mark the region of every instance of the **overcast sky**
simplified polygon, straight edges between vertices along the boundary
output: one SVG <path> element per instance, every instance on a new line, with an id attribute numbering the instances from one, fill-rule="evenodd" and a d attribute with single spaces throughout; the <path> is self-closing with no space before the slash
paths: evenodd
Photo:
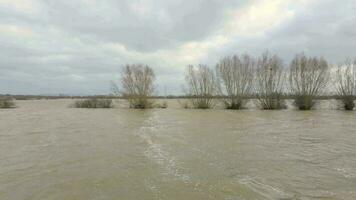
<path id="1" fill-rule="evenodd" d="M 180 94 L 183 82 L 186 65 L 202 63 L 213 66 L 222 56 L 247 52 L 256 56 L 267 50 L 279 54 L 287 64 L 294 54 L 304 51 L 308 55 L 326 57 L 330 62 L 337 64 L 346 58 L 356 56 L 356 0 L 351 0 L 188 0 L 40 0 L 0 0 L 0 93 L 25 94 L 110 94 L 110 80 L 118 83 L 122 66 L 127 63 L 147 63 L 156 71 L 158 93 L 164 94 L 165 88 L 168 94 Z"/>

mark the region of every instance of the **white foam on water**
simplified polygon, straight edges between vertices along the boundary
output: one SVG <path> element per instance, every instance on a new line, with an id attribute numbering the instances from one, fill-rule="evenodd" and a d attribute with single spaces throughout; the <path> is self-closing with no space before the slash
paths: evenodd
<path id="1" fill-rule="evenodd" d="M 352 171 L 350 170 L 348 170 L 344 168 L 335 168 L 336 171 L 340 174 L 346 178 L 356 178 L 356 174 L 352 173 Z"/>
<path id="2" fill-rule="evenodd" d="M 145 182 L 146 187 L 151 191 L 154 192 L 155 196 L 155 198 L 159 200 L 163 198 L 161 198 L 161 193 L 158 186 L 156 186 L 152 180 L 148 179 L 146 179 Z"/>
<path id="3" fill-rule="evenodd" d="M 192 178 L 188 175 L 182 172 L 181 168 L 178 165 L 176 159 L 169 152 L 165 151 L 162 145 L 153 141 L 152 138 L 160 129 L 165 127 L 158 125 L 158 117 L 155 113 L 144 122 L 144 126 L 141 127 L 139 131 L 139 135 L 143 141 L 147 144 L 148 147 L 144 153 L 145 156 L 151 160 L 152 160 L 164 168 L 164 174 L 170 175 L 185 183 L 190 183 Z"/>
<path id="4" fill-rule="evenodd" d="M 267 199 L 272 199 L 270 200 L 279 199 L 291 199 L 295 198 L 295 196 L 286 192 L 285 192 L 280 189 L 264 183 L 258 181 L 248 176 L 240 178 L 237 179 L 237 181 L 241 184 L 245 185 L 252 190 L 257 193 L 261 195 Z"/>

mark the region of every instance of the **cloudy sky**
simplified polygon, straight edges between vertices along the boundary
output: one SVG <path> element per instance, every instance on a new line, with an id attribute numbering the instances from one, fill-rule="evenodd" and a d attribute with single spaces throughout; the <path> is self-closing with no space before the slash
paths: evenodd
<path id="1" fill-rule="evenodd" d="M 336 64 L 346 58 L 356 56 L 356 0 L 351 0 L 147 0 L 0 0 L 0 93 L 25 94 L 110 94 L 110 81 L 119 82 L 121 68 L 126 63 L 147 63 L 156 71 L 158 93 L 163 94 L 165 90 L 171 94 L 180 94 L 184 80 L 184 71 L 187 64 L 205 63 L 213 66 L 222 56 L 246 52 L 256 56 L 267 50 L 279 54 L 287 64 L 294 54 L 303 51 L 309 55 L 326 57 L 329 61 Z"/>

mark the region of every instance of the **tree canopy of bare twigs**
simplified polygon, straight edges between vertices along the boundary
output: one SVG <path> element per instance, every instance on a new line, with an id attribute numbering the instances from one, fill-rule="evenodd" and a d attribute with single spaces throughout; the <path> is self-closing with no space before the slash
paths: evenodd
<path id="1" fill-rule="evenodd" d="M 338 66 L 338 70 L 337 70 L 335 78 L 336 78 L 336 88 L 337 94 L 341 99 L 343 103 L 345 110 L 353 110 L 355 105 L 354 103 L 356 92 L 356 58 L 353 62 L 349 59 L 347 59 L 343 64 Z"/>
<path id="2" fill-rule="evenodd" d="M 206 109 L 210 108 L 214 106 L 214 97 L 217 93 L 217 82 L 215 74 L 208 66 L 200 64 L 197 68 L 192 65 L 188 65 L 185 76 L 186 84 L 187 88 L 186 89 L 186 94 L 191 102 L 193 107 L 201 109 Z"/>
<path id="3" fill-rule="evenodd" d="M 315 97 L 321 94 L 325 89 L 327 85 L 329 77 L 329 69 L 327 61 L 323 58 L 307 57 L 303 54 L 299 54 L 291 61 L 290 68 L 289 78 L 290 88 L 292 94 L 295 98 L 294 104 L 301 110 L 309 110 L 314 107 L 315 101 Z"/>
<path id="4" fill-rule="evenodd" d="M 251 95 L 254 69 L 255 63 L 252 57 L 246 54 L 241 56 L 235 55 L 230 57 L 226 57 L 220 60 L 216 67 L 217 75 L 219 82 L 219 92 L 221 96 L 226 96 L 223 101 L 227 109 L 241 109 L 245 105 L 247 96 Z"/>
<path id="5" fill-rule="evenodd" d="M 267 109 L 269 110 L 286 108 L 285 103 L 282 97 L 284 90 L 285 80 L 286 74 L 283 65 L 282 60 L 276 55 L 271 56 L 267 51 L 258 59 L 256 73 L 256 80 L 255 91 L 257 95 L 259 106 L 263 109 Z"/>
<path id="6" fill-rule="evenodd" d="M 122 89 L 121 94 L 122 92 L 123 97 L 127 99 L 129 103 L 131 108 L 138 108 L 143 109 L 152 107 L 153 102 L 150 98 L 154 92 L 154 87 L 155 75 L 153 70 L 148 65 L 136 64 L 126 65 L 123 70 L 121 79 Z"/>

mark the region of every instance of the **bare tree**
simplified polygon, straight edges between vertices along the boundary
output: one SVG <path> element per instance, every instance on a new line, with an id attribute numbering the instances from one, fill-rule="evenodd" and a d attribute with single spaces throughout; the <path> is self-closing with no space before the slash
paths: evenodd
<path id="1" fill-rule="evenodd" d="M 123 97 L 127 99 L 129 103 L 131 108 L 138 108 L 143 109 L 152 107 L 153 101 L 149 98 L 153 95 L 154 89 L 154 85 L 155 75 L 152 69 L 148 65 L 136 64 L 126 65 L 123 70 L 121 79 L 122 87 L 122 92 Z"/>
<path id="2" fill-rule="evenodd" d="M 223 99 L 226 108 L 231 109 L 239 109 L 243 108 L 246 102 L 246 96 L 251 95 L 252 86 L 254 69 L 255 62 L 254 62 L 253 58 L 246 54 L 241 56 L 235 55 L 230 57 L 226 57 L 220 60 L 216 67 L 217 75 L 219 79 L 219 91 L 220 95 L 228 97 Z"/>
<path id="3" fill-rule="evenodd" d="M 260 107 L 263 109 L 281 109 L 286 107 L 284 100 L 282 97 L 284 91 L 285 79 L 285 69 L 284 71 L 282 60 L 276 55 L 271 56 L 267 51 L 258 59 L 256 73 L 256 84 L 255 89 Z"/>
<path id="4" fill-rule="evenodd" d="M 315 102 L 315 97 L 319 95 L 323 92 L 327 85 L 329 76 L 329 69 L 327 61 L 323 58 L 310 57 L 306 57 L 303 53 L 295 56 L 290 65 L 290 70 L 289 79 L 291 92 L 295 99 L 294 104 L 301 110 L 310 110 L 314 106 Z"/>
<path id="5" fill-rule="evenodd" d="M 192 66 L 194 65 L 189 65 L 187 68 L 185 77 L 187 86 L 186 93 L 190 100 L 194 108 L 206 109 L 210 108 L 214 106 L 214 97 L 217 93 L 217 82 L 216 77 L 213 71 L 205 65 L 200 65 L 197 67 Z"/>
<path id="6" fill-rule="evenodd" d="M 354 103 L 356 91 L 356 58 L 353 63 L 350 59 L 347 59 L 341 66 L 340 64 L 336 73 L 336 86 L 337 94 L 341 99 L 343 103 L 345 110 L 353 110 L 355 105 Z"/>

